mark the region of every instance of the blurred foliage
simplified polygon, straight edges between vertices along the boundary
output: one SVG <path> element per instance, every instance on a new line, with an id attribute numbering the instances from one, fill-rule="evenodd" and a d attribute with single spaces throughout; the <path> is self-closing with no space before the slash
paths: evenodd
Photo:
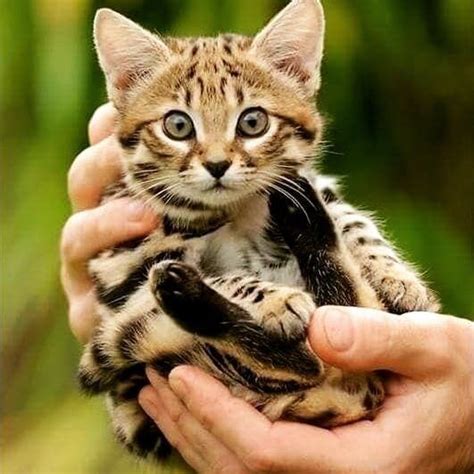
<path id="1" fill-rule="evenodd" d="M 253 33 L 286 2 L 282 0 L 21 0 L 2 2 L 0 21 L 1 148 L 2 276 L 2 459 L 3 473 L 68 473 L 79 474 L 148 472 L 127 456 L 112 441 L 101 400 L 86 400 L 77 395 L 73 377 L 80 349 L 68 330 L 65 305 L 59 282 L 58 242 L 61 228 L 69 213 L 65 175 L 75 155 L 86 146 L 86 128 L 89 115 L 105 98 L 103 79 L 96 62 L 91 39 L 91 23 L 96 8 L 107 5 L 164 34 L 207 35 L 222 31 Z M 472 260 L 472 190 L 474 94 L 474 41 L 472 33 L 472 0 L 326 0 L 328 35 L 320 107 L 327 116 L 325 171 L 346 176 L 347 194 L 354 203 L 376 211 L 386 222 L 386 229 L 411 260 L 419 264 L 442 297 L 445 311 L 459 316 L 474 315 Z M 186 472 L 178 463 L 171 463 L 152 472 Z"/>

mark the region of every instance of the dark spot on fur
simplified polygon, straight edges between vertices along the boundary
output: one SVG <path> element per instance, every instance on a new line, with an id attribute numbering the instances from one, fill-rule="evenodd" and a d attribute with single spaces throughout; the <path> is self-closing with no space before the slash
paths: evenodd
<path id="1" fill-rule="evenodd" d="M 342 232 L 344 234 L 350 232 L 354 230 L 359 230 L 365 228 L 366 224 L 364 222 L 360 221 L 356 221 L 347 224 L 343 227 Z"/>
<path id="2" fill-rule="evenodd" d="M 258 291 L 252 302 L 254 303 L 258 303 L 262 301 L 264 299 L 265 295 L 264 291 L 263 290 L 259 290 L 261 291 Z"/>
<path id="3" fill-rule="evenodd" d="M 241 104 L 243 103 L 244 99 L 244 95 L 243 91 L 241 87 L 238 87 L 236 91 L 238 103 Z"/>
<path id="4" fill-rule="evenodd" d="M 205 88 L 203 79 L 200 77 L 198 77 L 197 80 L 200 90 L 201 95 L 205 93 L 204 92 Z"/>
<path id="5" fill-rule="evenodd" d="M 140 142 L 140 135 L 141 129 L 137 130 L 136 129 L 133 133 L 126 135 L 120 135 L 119 137 L 119 141 L 123 148 L 128 149 L 135 149 L 138 145 Z"/>
<path id="6" fill-rule="evenodd" d="M 109 355 L 104 351 L 102 346 L 97 341 L 93 341 L 91 348 L 91 354 L 94 361 L 99 367 L 104 368 L 111 366 L 111 360 Z"/>
<path id="7" fill-rule="evenodd" d="M 376 407 L 376 402 L 373 396 L 368 392 L 365 396 L 363 401 L 363 405 L 366 410 L 371 411 Z"/>
<path id="8" fill-rule="evenodd" d="M 225 89 L 227 85 L 227 78 L 225 77 L 221 77 L 220 82 L 220 90 L 223 96 L 224 94 L 225 96 Z"/>
<path id="9" fill-rule="evenodd" d="M 326 188 L 321 191 L 324 202 L 329 204 L 330 203 L 336 202 L 338 201 L 338 197 L 334 192 L 334 191 L 329 188 Z"/>
<path id="10" fill-rule="evenodd" d="M 336 412 L 332 410 L 325 410 L 319 414 L 314 417 L 310 418 L 305 418 L 304 420 L 306 423 L 321 427 L 326 427 L 331 425 L 331 423 L 334 419 L 334 418 L 338 416 Z"/>
<path id="11" fill-rule="evenodd" d="M 153 421 L 147 418 L 146 418 L 138 428 L 133 437 L 132 446 L 129 447 L 134 453 L 141 457 L 146 457 L 149 455 L 153 455 L 156 459 L 160 460 L 165 458 L 171 454 L 171 447 L 159 429 Z"/>
<path id="12" fill-rule="evenodd" d="M 316 138 L 316 131 L 306 128 L 303 124 L 298 122 L 293 118 L 289 117 L 279 114 L 274 114 L 285 123 L 293 128 L 293 132 L 295 136 L 300 138 L 308 142 L 312 143 Z"/>
<path id="13" fill-rule="evenodd" d="M 185 94 L 185 102 L 188 107 L 192 106 L 191 105 L 192 98 L 191 91 L 188 89 L 186 89 Z"/>

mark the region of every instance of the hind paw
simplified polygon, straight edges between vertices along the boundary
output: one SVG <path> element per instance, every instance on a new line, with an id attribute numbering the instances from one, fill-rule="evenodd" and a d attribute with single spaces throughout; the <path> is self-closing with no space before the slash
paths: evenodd
<path id="1" fill-rule="evenodd" d="M 178 300 L 186 298 L 196 293 L 202 284 L 202 280 L 197 270 L 191 266 L 180 262 L 172 261 L 163 261 L 151 269 L 149 276 L 150 288 L 160 304 L 165 304 L 170 300 Z"/>
<path id="2" fill-rule="evenodd" d="M 316 308 L 314 303 L 310 296 L 305 293 L 289 289 L 282 289 L 268 296 L 262 303 L 258 311 L 262 325 L 269 331 L 290 340 L 295 339 L 303 339 L 306 335 L 306 329 L 309 321 Z"/>

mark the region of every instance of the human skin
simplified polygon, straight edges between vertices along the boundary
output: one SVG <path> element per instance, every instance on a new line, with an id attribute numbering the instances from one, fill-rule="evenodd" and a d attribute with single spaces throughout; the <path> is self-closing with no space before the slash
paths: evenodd
<path id="1" fill-rule="evenodd" d="M 352 371 L 383 369 L 391 371 L 386 386 L 388 396 L 374 421 L 363 421 L 331 430 L 326 430 L 301 424 L 279 421 L 272 423 L 250 405 L 232 396 L 222 384 L 195 367 L 178 367 L 171 372 L 168 382 L 149 369 L 147 374 L 152 385 L 141 391 L 140 400 L 142 407 L 191 466 L 201 473 L 260 473 L 265 472 L 296 473 L 472 473 L 474 468 L 474 324 L 457 318 L 426 313 L 413 313 L 397 316 L 369 309 L 324 307 L 317 310 L 311 322 L 308 341 L 311 348 L 328 363 Z"/>
<path id="2" fill-rule="evenodd" d="M 414 313 L 398 316 L 367 309 L 325 307 L 316 311 L 310 325 L 308 343 L 312 350 L 328 363 L 353 372 L 381 369 L 391 372 L 387 379 L 387 399 L 374 421 L 364 421 L 331 430 L 281 421 L 272 423 L 248 404 L 232 396 L 224 386 L 208 375 L 193 367 L 177 367 L 166 381 L 148 369 L 151 385 L 141 391 L 140 403 L 188 463 L 200 473 L 286 472 L 290 473 L 365 472 L 390 473 L 469 473 L 474 471 L 474 324 L 458 318 L 424 313 Z M 138 202 L 122 199 L 98 206 L 103 189 L 120 176 L 119 148 L 112 136 L 116 111 L 109 104 L 98 109 L 89 126 L 90 147 L 77 157 L 69 173 L 69 193 L 74 213 L 64 227 L 61 245 L 62 281 L 69 304 L 69 318 L 72 331 L 81 342 L 88 341 L 95 324 L 94 314 L 95 294 L 87 270 L 87 263 L 98 251 L 151 232 L 159 223 L 151 211 Z"/>
<path id="3" fill-rule="evenodd" d="M 71 166 L 68 176 L 68 190 L 73 212 L 63 228 L 61 243 L 61 280 L 69 305 L 69 322 L 74 335 L 80 342 L 85 343 L 89 338 L 94 327 L 94 315 L 95 297 L 93 285 L 87 270 L 87 262 L 101 250 L 109 248 L 115 245 L 150 233 L 158 224 L 155 214 L 140 203 L 129 199 L 116 200 L 98 207 L 104 189 L 118 179 L 121 173 L 121 166 L 119 158 L 119 145 L 112 136 L 116 113 L 111 104 L 106 104 L 96 111 L 89 124 L 89 139 L 91 146 L 78 155 Z"/>

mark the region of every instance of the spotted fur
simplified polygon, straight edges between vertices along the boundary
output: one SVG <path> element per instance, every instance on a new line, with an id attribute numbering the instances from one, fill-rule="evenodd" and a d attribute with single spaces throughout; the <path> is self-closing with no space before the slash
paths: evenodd
<path id="1" fill-rule="evenodd" d="M 152 235 L 104 252 L 90 262 L 90 272 L 96 287 L 100 322 L 83 355 L 79 372 L 80 385 L 89 394 L 106 393 L 116 437 L 136 455 L 162 459 L 170 450 L 168 443 L 138 406 L 137 395 L 146 382 L 144 367 L 150 364 L 165 377 L 173 367 L 183 363 L 199 366 L 226 384 L 234 394 L 250 402 L 271 419 L 297 420 L 330 427 L 373 416 L 383 399 L 383 385 L 376 374 L 348 374 L 324 363 L 309 351 L 304 341 L 308 322 L 316 307 L 331 304 L 383 308 L 399 314 L 413 310 L 435 310 L 438 303 L 413 269 L 404 262 L 380 234 L 372 219 L 343 201 L 334 181 L 311 170 L 324 124 L 312 100 L 319 87 L 325 20 L 318 0 L 294 0 L 255 38 L 224 34 L 216 38 L 162 39 L 110 10 L 101 10 L 96 17 L 95 33 L 100 62 L 106 75 L 109 94 L 119 111 L 116 135 L 123 149 L 124 181 L 103 199 L 125 194 L 146 201 L 161 217 L 161 225 Z M 256 111 L 247 124 L 251 127 L 267 120 L 257 137 L 243 134 L 240 120 L 250 110 Z M 177 133 L 186 132 L 185 137 L 170 136 L 166 121 L 172 114 Z"/>

